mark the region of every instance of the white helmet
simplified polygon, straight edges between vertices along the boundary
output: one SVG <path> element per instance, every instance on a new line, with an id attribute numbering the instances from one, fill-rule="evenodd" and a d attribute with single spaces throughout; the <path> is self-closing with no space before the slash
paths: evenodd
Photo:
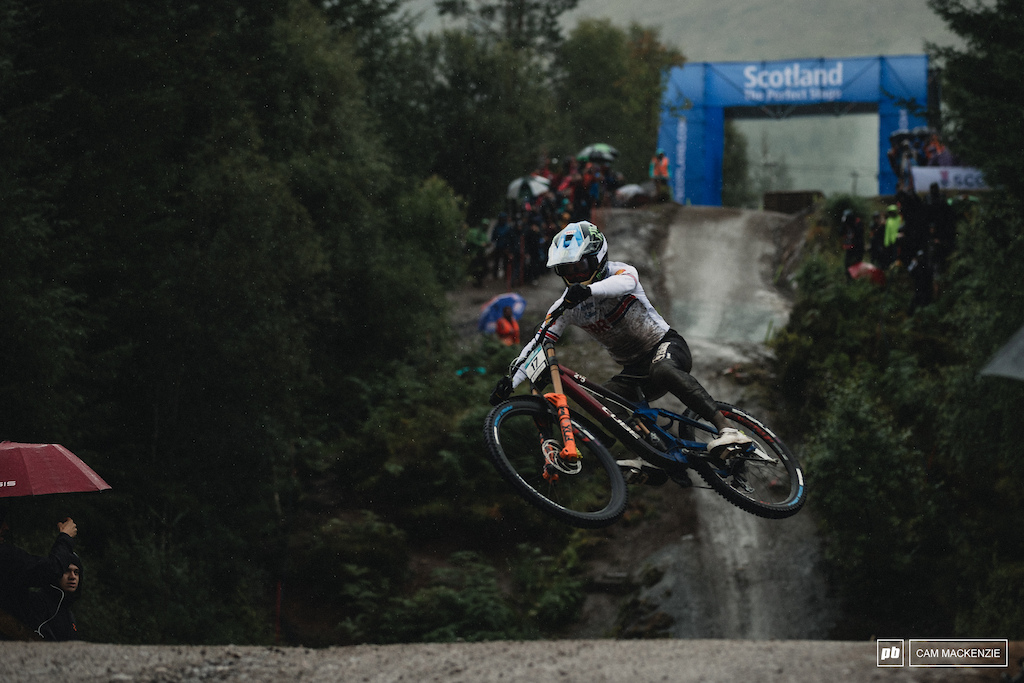
<path id="1" fill-rule="evenodd" d="M 581 221 L 568 225 L 553 237 L 549 250 L 547 266 L 554 267 L 556 273 L 569 285 L 575 284 L 588 285 L 607 276 L 608 248 L 606 239 L 595 225 L 587 221 Z"/>

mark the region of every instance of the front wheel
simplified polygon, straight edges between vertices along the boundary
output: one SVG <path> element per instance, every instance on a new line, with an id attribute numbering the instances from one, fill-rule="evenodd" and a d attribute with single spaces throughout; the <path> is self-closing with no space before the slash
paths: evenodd
<path id="1" fill-rule="evenodd" d="M 492 409 L 485 420 L 485 437 L 490 458 L 499 473 L 528 502 L 564 523 L 583 528 L 598 528 L 613 524 L 623 515 L 627 501 L 627 490 L 624 480 L 612 455 L 595 434 L 577 420 L 575 414 L 571 413 L 574 436 L 582 458 L 573 464 L 552 459 L 552 449 L 560 446 L 557 418 L 547 400 L 536 396 L 516 396 Z"/>
<path id="2" fill-rule="evenodd" d="M 745 511 L 764 518 L 779 519 L 795 515 L 806 501 L 806 488 L 803 472 L 797 460 L 782 441 L 757 419 L 737 407 L 718 402 L 718 407 L 732 426 L 752 438 L 757 448 L 752 455 L 732 457 L 723 468 L 704 456 L 695 459 L 694 468 L 710 486 L 731 503 Z M 713 428 L 702 420 L 706 428 L 696 427 L 696 438 L 700 441 L 710 441 L 713 436 Z"/>

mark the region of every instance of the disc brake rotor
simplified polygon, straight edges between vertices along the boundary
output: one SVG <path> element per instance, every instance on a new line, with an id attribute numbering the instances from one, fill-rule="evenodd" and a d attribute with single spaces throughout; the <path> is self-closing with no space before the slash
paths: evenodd
<path id="1" fill-rule="evenodd" d="M 557 440 L 552 439 L 548 439 L 543 442 L 542 447 L 543 453 L 545 458 L 546 466 L 554 469 L 565 474 L 572 475 L 578 474 L 582 468 L 582 464 L 579 459 L 568 461 L 560 457 L 561 445 Z"/>

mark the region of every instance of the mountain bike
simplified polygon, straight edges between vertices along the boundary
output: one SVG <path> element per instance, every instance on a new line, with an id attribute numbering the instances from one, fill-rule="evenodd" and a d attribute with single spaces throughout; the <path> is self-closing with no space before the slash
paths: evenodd
<path id="1" fill-rule="evenodd" d="M 629 494 L 625 477 L 610 450 L 616 442 L 684 487 L 690 485 L 689 470 L 695 471 L 707 486 L 744 511 L 768 519 L 782 519 L 796 514 L 806 502 L 806 487 L 802 469 L 791 451 L 763 422 L 739 407 L 717 402 L 729 425 L 747 434 L 753 441 L 726 454 L 711 454 L 705 446 L 719 430 L 690 409 L 681 414 L 651 406 L 647 400 L 630 401 L 558 363 L 554 347 L 545 334 L 567 308 L 563 305 L 551 313 L 537 335 L 542 341 L 526 358 L 509 366 L 510 377 L 522 366 L 531 385 L 531 395 L 514 395 L 494 407 L 486 417 L 484 429 L 489 458 L 501 476 L 528 502 L 564 523 L 583 528 L 598 528 L 614 524 L 625 511 Z M 598 423 L 569 406 L 568 398 Z M 552 391 L 541 393 L 550 383 Z"/>

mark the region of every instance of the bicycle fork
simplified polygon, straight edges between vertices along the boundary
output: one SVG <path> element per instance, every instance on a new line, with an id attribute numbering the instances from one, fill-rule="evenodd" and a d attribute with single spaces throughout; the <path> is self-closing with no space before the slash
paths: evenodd
<path id="1" fill-rule="evenodd" d="M 545 454 L 546 464 L 543 475 L 545 479 L 558 479 L 557 471 L 572 473 L 574 469 L 578 472 L 578 462 L 582 457 L 578 449 L 573 432 L 567 399 L 564 393 L 557 364 L 554 360 L 555 351 L 552 347 L 545 350 L 552 361 L 549 365 L 551 376 L 553 392 L 545 394 L 544 398 L 555 407 L 563 445 L 561 449 L 556 452 L 557 446 L 546 441 L 541 444 Z M 562 462 L 567 463 L 571 469 L 566 469 Z"/>

